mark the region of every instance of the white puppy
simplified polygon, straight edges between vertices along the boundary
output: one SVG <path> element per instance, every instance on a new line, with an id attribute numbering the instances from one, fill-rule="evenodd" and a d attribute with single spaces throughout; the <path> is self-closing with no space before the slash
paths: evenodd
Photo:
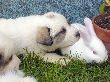
<path id="1" fill-rule="evenodd" d="M 54 62 L 58 60 L 60 59 L 58 58 L 65 58 L 64 56 L 60 56 L 56 54 L 46 53 L 49 52 L 54 51 L 54 50 L 66 47 L 74 44 L 79 39 L 79 35 L 78 31 L 74 28 L 70 27 L 70 26 L 67 22 L 67 21 L 64 16 L 61 15 L 57 13 L 51 12 L 48 13 L 43 15 L 30 16 L 26 17 L 22 17 L 14 19 L 0 19 L 0 31 L 2 32 L 10 38 L 16 43 L 16 53 L 20 54 L 24 53 L 24 52 L 23 48 L 27 48 L 30 51 L 34 51 L 35 53 L 39 53 L 39 56 L 44 57 L 44 60 L 46 60 L 50 62 Z M 66 58 L 67 61 L 70 61 L 68 60 L 70 59 Z"/>
<path id="2" fill-rule="evenodd" d="M 0 76 L 0 82 L 37 82 L 34 78 L 29 76 L 25 77 L 24 76 L 23 71 L 22 73 L 21 71 L 22 75 L 21 74 L 19 75 L 14 71 L 7 71 L 5 74 L 1 75 Z"/>
<path id="3" fill-rule="evenodd" d="M 5 35 L 0 32 L 0 75 L 4 73 L 4 72 L 8 70 L 12 70 L 17 71 L 19 68 L 20 61 L 18 57 L 16 56 L 15 52 L 15 48 L 13 40 L 10 39 Z"/>

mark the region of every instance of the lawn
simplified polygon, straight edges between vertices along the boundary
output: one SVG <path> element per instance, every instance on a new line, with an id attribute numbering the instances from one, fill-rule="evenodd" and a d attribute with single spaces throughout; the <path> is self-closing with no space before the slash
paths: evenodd
<path id="1" fill-rule="evenodd" d="M 110 60 L 107 61 L 107 62 L 99 64 L 88 64 L 75 59 L 72 59 L 70 63 L 65 66 L 59 64 L 59 62 L 56 64 L 44 62 L 40 57 L 34 55 L 36 54 L 34 53 L 31 53 L 27 51 L 26 52 L 28 55 L 26 57 L 20 56 L 18 57 L 20 58 L 22 62 L 21 61 L 20 69 L 24 71 L 27 77 L 27 75 L 29 75 L 34 76 L 38 81 L 39 82 L 110 82 Z M 33 56 L 31 55 L 33 54 Z"/>

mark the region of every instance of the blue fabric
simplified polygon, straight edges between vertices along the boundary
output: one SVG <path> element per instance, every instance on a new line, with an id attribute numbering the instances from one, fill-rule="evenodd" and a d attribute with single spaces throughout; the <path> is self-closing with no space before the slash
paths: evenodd
<path id="1" fill-rule="evenodd" d="M 52 11 L 60 13 L 64 15 L 67 19 L 69 23 L 73 23 L 75 22 L 82 23 L 82 22 L 85 17 L 89 17 L 91 18 L 96 15 L 99 14 L 99 5 L 105 0 L 0 0 L 0 18 L 14 18 L 18 17 L 31 15 L 38 14 L 43 14 L 47 12 Z"/>

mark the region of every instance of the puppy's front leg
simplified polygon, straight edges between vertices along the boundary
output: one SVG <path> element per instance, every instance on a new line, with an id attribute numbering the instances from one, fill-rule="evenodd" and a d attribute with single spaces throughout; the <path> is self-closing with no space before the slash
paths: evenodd
<path id="1" fill-rule="evenodd" d="M 57 62 L 60 58 L 60 64 L 65 65 L 67 65 L 65 64 L 70 62 L 70 59 L 64 56 L 61 56 L 55 53 L 47 53 L 43 56 L 44 60 L 45 61 L 53 63 L 57 63 Z M 65 61 L 66 59 L 66 63 Z M 64 61 L 64 59 L 65 59 L 65 60 Z"/>

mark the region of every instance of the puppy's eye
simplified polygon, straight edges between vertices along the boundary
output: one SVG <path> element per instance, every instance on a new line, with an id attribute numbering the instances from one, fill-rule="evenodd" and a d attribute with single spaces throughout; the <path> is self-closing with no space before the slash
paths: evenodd
<path id="1" fill-rule="evenodd" d="M 65 28 L 61 28 L 63 29 L 59 32 L 61 33 L 65 33 L 66 31 L 66 29 Z"/>
<path id="2" fill-rule="evenodd" d="M 9 59 L 10 62 L 12 59 L 12 55 Z"/>
<path id="3" fill-rule="evenodd" d="M 65 34 L 66 33 L 66 29 L 64 28 L 62 28 L 60 32 L 55 35 L 55 37 L 57 37 Z"/>

